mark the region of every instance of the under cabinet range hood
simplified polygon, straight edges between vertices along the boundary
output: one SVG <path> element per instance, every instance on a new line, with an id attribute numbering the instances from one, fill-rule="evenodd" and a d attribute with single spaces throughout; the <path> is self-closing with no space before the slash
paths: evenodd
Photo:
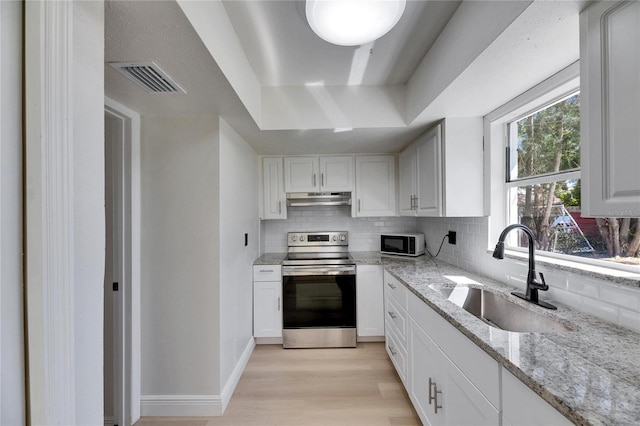
<path id="1" fill-rule="evenodd" d="M 286 193 L 287 201 L 287 206 L 299 207 L 308 206 L 340 206 L 351 205 L 351 192 L 314 192 L 304 193 L 298 192 L 296 193 Z"/>

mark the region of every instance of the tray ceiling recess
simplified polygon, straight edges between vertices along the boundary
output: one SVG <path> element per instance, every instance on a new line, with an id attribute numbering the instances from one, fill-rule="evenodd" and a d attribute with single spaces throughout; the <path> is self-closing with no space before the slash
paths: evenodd
<path id="1" fill-rule="evenodd" d="M 186 94 L 186 91 L 182 88 L 166 73 L 154 62 L 111 62 L 108 64 L 147 91 L 153 93 L 179 93 Z"/>

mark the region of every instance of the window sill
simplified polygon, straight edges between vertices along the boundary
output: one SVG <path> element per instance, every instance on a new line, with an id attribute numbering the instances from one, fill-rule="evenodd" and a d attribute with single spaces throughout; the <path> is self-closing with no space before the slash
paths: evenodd
<path id="1" fill-rule="evenodd" d="M 545 256 L 539 252 L 536 252 L 535 261 L 537 265 L 582 275 L 611 282 L 622 285 L 636 288 L 640 288 L 640 273 L 615 269 L 594 265 L 575 262 Z M 528 261 L 528 253 L 506 249 L 505 252 L 505 258 L 524 261 Z M 488 253 L 493 253 L 493 250 L 487 250 Z"/>

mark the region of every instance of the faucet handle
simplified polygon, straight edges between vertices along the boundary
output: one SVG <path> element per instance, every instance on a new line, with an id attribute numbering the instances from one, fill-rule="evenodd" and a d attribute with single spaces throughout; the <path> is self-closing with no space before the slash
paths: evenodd
<path id="1" fill-rule="evenodd" d="M 540 272 L 539 275 L 542 283 L 541 290 L 548 290 L 548 285 L 546 283 L 544 276 L 542 272 Z"/>

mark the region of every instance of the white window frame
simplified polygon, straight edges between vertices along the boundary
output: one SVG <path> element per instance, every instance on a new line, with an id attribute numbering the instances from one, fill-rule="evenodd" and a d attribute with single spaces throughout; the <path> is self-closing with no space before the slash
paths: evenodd
<path id="1" fill-rule="evenodd" d="M 485 191 L 489 204 L 484 207 L 489 214 L 488 250 L 492 250 L 502 230 L 508 225 L 510 204 L 507 196 L 509 187 L 525 185 L 524 180 L 507 182 L 506 149 L 508 142 L 508 123 L 548 106 L 580 89 L 579 62 L 576 62 L 557 73 L 485 116 L 485 140 L 491 141 L 486 147 L 485 168 L 488 172 L 485 178 Z M 553 263 L 563 262 L 580 269 L 587 265 L 601 267 L 606 269 L 638 272 L 638 266 L 618 264 L 600 260 L 583 258 L 564 254 L 536 251 L 536 259 Z M 512 233 L 508 238 L 507 253 L 526 255 L 526 248 L 515 247 L 516 234 Z M 558 176 L 564 179 L 570 179 L 580 175 L 580 171 L 570 171 Z M 531 184 L 532 180 L 527 179 L 525 184 Z M 549 180 L 546 176 L 537 179 Z"/>

